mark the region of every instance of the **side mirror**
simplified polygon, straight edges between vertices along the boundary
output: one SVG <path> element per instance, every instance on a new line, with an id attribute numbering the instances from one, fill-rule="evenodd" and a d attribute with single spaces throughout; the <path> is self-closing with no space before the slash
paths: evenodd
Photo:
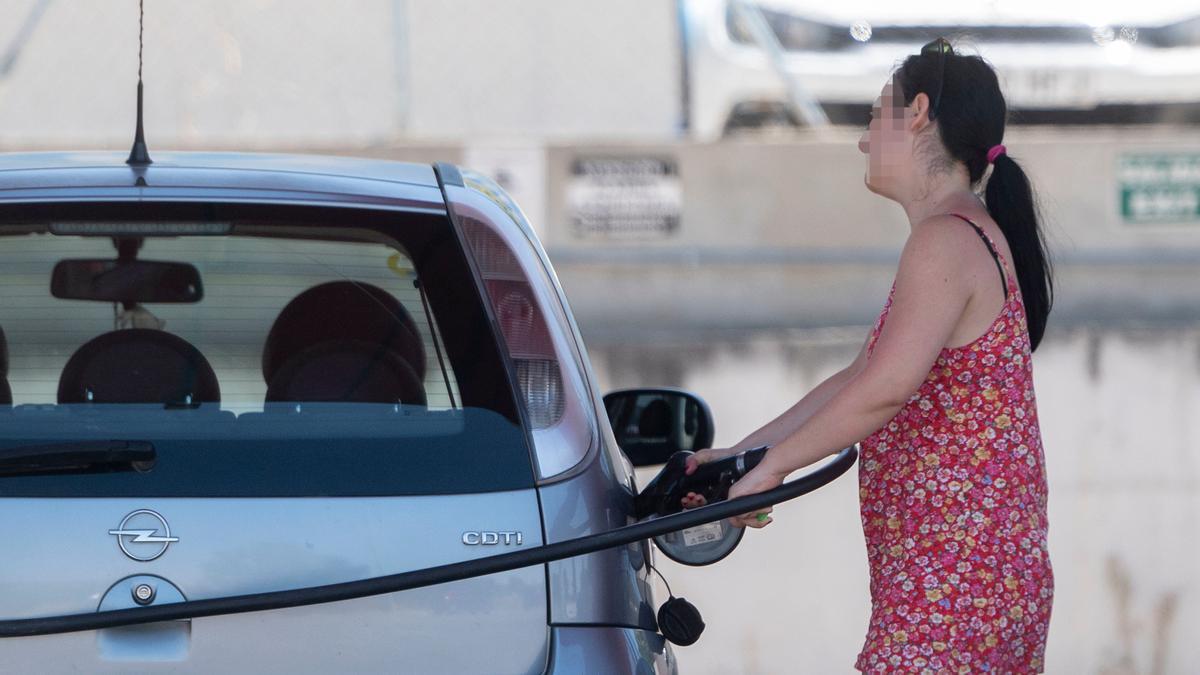
<path id="1" fill-rule="evenodd" d="M 672 454 L 681 450 L 694 451 L 710 447 L 714 436 L 712 415 L 707 404 L 697 396 L 686 391 L 669 388 L 642 388 L 614 391 L 604 396 L 603 400 L 616 440 L 633 465 L 639 467 L 665 464 Z"/>

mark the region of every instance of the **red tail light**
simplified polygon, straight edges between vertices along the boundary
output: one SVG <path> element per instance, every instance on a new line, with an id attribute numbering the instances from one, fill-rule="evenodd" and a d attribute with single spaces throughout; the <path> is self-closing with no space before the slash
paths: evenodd
<path id="1" fill-rule="evenodd" d="M 562 416 L 565 402 L 561 374 L 553 344 L 546 322 L 538 306 L 531 288 L 512 252 L 501 238 L 487 224 L 465 215 L 460 220 L 468 247 L 479 268 L 490 303 L 514 365 L 530 422 L 536 430 L 553 426 Z"/>

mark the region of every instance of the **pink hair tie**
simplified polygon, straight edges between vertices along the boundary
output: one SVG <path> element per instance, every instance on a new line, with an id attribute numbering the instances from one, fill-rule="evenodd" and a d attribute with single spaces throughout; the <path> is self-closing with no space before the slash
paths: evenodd
<path id="1" fill-rule="evenodd" d="M 989 149 L 987 152 L 987 159 L 988 163 L 994 163 L 997 157 L 1001 155 L 1006 154 L 1006 150 L 1005 146 L 1001 144 L 997 144 Z"/>

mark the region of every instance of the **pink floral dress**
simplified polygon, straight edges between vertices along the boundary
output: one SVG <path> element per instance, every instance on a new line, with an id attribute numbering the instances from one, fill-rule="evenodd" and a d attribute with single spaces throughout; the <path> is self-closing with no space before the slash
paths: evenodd
<path id="1" fill-rule="evenodd" d="M 957 673 L 1042 673 L 1053 592 L 1053 577 L 1047 547 L 1047 482 L 1033 386 L 1029 339 L 1019 287 L 1003 263 L 1008 295 L 1002 311 L 984 334 L 966 346 L 943 349 L 922 385 L 893 419 L 862 442 L 859 472 L 861 516 L 869 561 L 872 610 L 865 644 L 854 665 L 863 672 Z M 890 309 L 895 283 L 867 343 L 869 358 Z M 1003 261 L 990 237 L 964 217 L 977 230 L 998 260 Z"/>

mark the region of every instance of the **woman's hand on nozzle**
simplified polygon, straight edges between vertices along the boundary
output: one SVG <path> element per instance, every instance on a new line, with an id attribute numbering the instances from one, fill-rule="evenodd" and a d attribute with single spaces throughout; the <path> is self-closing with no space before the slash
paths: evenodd
<path id="1" fill-rule="evenodd" d="M 685 468 L 685 475 L 691 475 L 702 464 L 726 458 L 737 453 L 737 450 L 733 448 L 710 448 L 697 451 L 688 457 Z"/>
<path id="2" fill-rule="evenodd" d="M 685 475 L 692 475 L 700 465 L 708 462 L 715 461 L 737 454 L 740 450 L 736 448 L 711 448 L 698 451 L 688 457 L 685 469 Z M 705 496 L 690 491 L 681 500 L 682 507 L 686 509 L 704 506 L 707 502 Z"/>

